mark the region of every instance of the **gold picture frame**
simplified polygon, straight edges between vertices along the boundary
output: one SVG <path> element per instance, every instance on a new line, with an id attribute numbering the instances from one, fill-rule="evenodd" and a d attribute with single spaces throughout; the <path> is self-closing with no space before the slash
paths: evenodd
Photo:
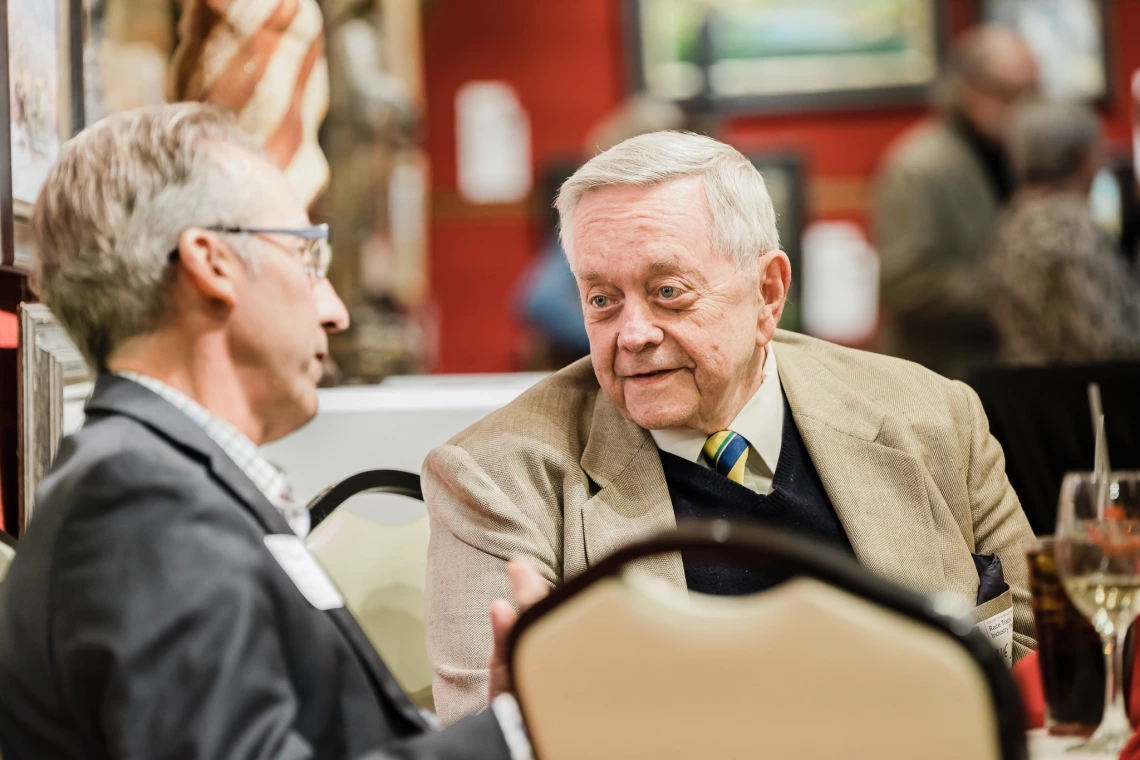
<path id="1" fill-rule="evenodd" d="M 64 434 L 66 402 L 77 396 L 85 397 L 90 391 L 93 376 L 81 354 L 49 309 L 41 304 L 22 303 L 19 308 L 20 342 L 17 354 L 18 374 L 17 394 L 18 398 L 19 478 L 18 528 L 21 535 L 33 516 L 36 489 L 51 465 Z"/>

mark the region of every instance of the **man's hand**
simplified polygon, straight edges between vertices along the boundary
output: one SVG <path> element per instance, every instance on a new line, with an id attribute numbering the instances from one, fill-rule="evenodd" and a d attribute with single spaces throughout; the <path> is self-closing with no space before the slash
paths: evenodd
<path id="1" fill-rule="evenodd" d="M 501 694 L 508 692 L 510 687 L 507 646 L 510 632 L 519 618 L 515 608 L 524 611 L 547 595 L 551 587 L 530 561 L 523 559 L 514 559 L 508 565 L 507 569 L 515 605 L 505 600 L 497 600 L 492 603 L 490 610 L 494 644 L 489 664 L 490 674 L 488 704 Z"/>

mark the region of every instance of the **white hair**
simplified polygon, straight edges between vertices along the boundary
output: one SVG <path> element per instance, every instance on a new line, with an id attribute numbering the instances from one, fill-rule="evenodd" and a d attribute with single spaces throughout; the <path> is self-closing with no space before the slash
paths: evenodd
<path id="1" fill-rule="evenodd" d="M 779 249 L 779 238 L 773 206 L 761 174 L 746 157 L 730 146 L 708 137 L 682 131 L 661 131 L 633 137 L 594 157 L 563 184 L 556 203 L 560 218 L 560 238 L 568 257 L 573 261 L 573 228 L 576 211 L 585 193 L 603 188 L 622 185 L 649 187 L 689 176 L 701 176 L 710 217 L 712 245 L 717 252 L 732 258 L 741 272 L 756 273 L 760 255 Z"/>
<path id="2" fill-rule="evenodd" d="M 226 146 L 259 154 L 253 139 L 241 130 L 231 112 L 194 102 L 135 109 L 103 119 L 66 144 L 38 199 L 31 223 L 38 255 L 31 275 L 34 287 L 93 367 L 104 368 L 108 356 L 123 340 L 154 331 L 166 315 L 174 269 L 169 258 L 187 227 L 242 224 L 265 203 L 264 196 L 249 184 L 257 179 L 235 168 Z M 230 241 L 238 254 L 250 261 L 252 253 L 234 236 Z"/>

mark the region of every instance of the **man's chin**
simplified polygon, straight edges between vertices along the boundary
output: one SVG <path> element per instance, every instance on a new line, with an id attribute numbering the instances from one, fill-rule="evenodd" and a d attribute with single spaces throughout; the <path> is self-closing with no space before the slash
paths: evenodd
<path id="1" fill-rule="evenodd" d="M 663 406 L 659 403 L 642 405 L 636 403 L 630 404 L 627 398 L 626 417 L 643 429 L 656 430 L 685 427 L 691 416 L 689 410 L 676 407 Z"/>

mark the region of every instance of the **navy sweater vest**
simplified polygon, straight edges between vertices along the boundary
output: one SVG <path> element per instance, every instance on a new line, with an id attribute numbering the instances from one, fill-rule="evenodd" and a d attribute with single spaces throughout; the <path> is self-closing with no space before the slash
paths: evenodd
<path id="1" fill-rule="evenodd" d="M 829 545 L 840 551 L 853 555 L 853 550 L 842 525 L 812 463 L 785 398 L 781 453 L 774 475 L 772 493 L 763 496 L 711 470 L 663 451 L 659 451 L 677 522 L 696 519 L 717 519 L 756 524 L 786 530 Z M 741 595 L 759 592 L 786 580 L 786 576 L 725 563 L 720 563 L 683 556 L 688 589 L 718 595 Z"/>

